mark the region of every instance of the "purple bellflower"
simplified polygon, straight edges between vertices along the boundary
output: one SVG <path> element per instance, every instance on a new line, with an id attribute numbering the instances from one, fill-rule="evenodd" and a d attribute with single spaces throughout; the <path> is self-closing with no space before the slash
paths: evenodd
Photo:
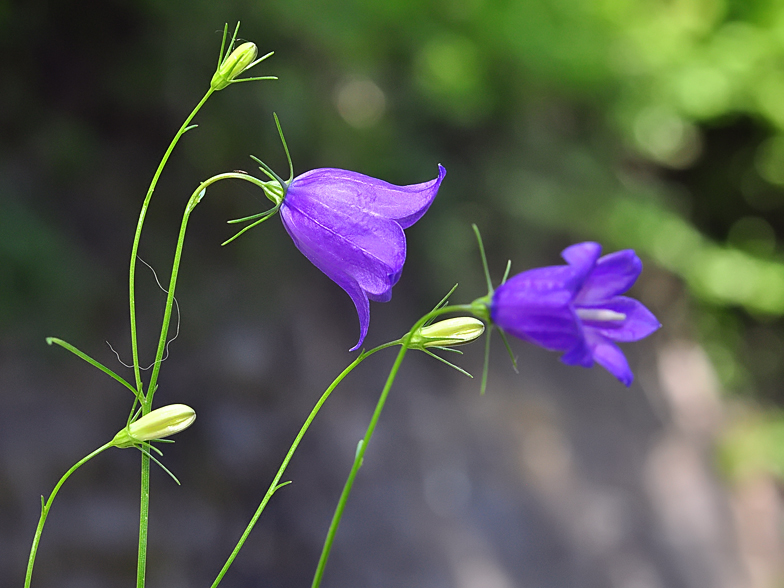
<path id="1" fill-rule="evenodd" d="M 428 182 L 404 186 L 398 186 L 355 172 L 328 168 L 311 170 L 293 179 L 288 185 L 279 210 L 283 224 L 295 245 L 313 264 L 348 293 L 355 305 L 359 316 L 360 336 L 352 351 L 362 346 L 369 324 L 369 301 L 386 302 L 391 299 L 392 288 L 400 278 L 406 255 L 406 239 L 403 231 L 421 218 L 431 204 L 446 173 L 440 164 L 438 177 Z"/>
<path id="2" fill-rule="evenodd" d="M 493 323 L 508 333 L 553 351 L 563 352 L 561 359 L 565 364 L 592 367 L 595 361 L 628 387 L 634 378 L 623 352 L 613 342 L 636 341 L 649 335 L 661 326 L 655 316 L 640 302 L 620 295 L 632 286 L 641 272 L 643 264 L 633 250 L 624 250 L 601 257 L 601 247 L 598 243 L 586 242 L 570 246 L 561 253 L 568 265 L 546 267 L 525 271 L 511 278 L 495 290 L 490 301 L 490 317 Z"/>

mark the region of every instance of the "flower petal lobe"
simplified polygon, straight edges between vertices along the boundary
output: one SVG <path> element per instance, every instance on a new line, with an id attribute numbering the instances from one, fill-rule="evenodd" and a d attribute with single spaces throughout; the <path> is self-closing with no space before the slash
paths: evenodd
<path id="1" fill-rule="evenodd" d="M 586 279 L 575 303 L 589 305 L 596 302 L 609 299 L 625 292 L 632 286 L 642 271 L 642 262 L 633 250 L 624 250 L 607 255 L 600 258 L 591 272 Z"/>

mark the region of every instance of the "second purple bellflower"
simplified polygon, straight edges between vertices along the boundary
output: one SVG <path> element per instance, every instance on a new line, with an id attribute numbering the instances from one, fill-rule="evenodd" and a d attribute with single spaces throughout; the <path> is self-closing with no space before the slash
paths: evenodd
<path id="1" fill-rule="evenodd" d="M 649 335 L 661 326 L 655 316 L 640 302 L 622 295 L 634 284 L 642 270 L 642 262 L 633 250 L 624 250 L 600 257 L 602 248 L 598 243 L 584 242 L 569 247 L 561 253 L 567 265 L 545 267 L 525 271 L 509 279 L 493 292 L 488 305 L 490 321 L 506 332 L 550 350 L 562 352 L 561 360 L 566 364 L 592 367 L 595 361 L 628 387 L 632 382 L 633 374 L 623 353 L 614 342 L 636 341 Z"/>

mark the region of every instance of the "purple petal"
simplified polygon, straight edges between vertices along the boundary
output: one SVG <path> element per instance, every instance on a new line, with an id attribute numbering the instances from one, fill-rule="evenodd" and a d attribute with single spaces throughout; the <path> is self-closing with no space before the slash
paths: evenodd
<path id="1" fill-rule="evenodd" d="M 331 210 L 318 201 L 298 200 L 290 203 L 287 198 L 281 207 L 280 213 L 285 227 L 299 249 L 320 269 L 334 280 L 336 274 L 346 274 L 354 278 L 360 287 L 373 297 L 383 297 L 399 279 L 406 256 L 406 244 L 404 232 L 397 222 L 369 215 L 350 215 L 341 210 Z"/>
<path id="2" fill-rule="evenodd" d="M 602 304 L 601 308 L 626 315 L 626 319 L 622 321 L 582 321 L 586 327 L 592 327 L 606 337 L 613 340 L 624 342 L 636 341 L 649 335 L 661 327 L 657 318 L 639 301 L 626 297 L 618 296 Z"/>
<path id="3" fill-rule="evenodd" d="M 581 338 L 576 346 L 560 357 L 560 360 L 564 363 L 570 365 L 576 365 L 588 368 L 592 367 L 594 363 L 593 353 L 585 338 Z"/>
<path id="4" fill-rule="evenodd" d="M 601 253 L 602 248 L 600 244 L 593 242 L 585 242 L 577 244 L 571 246 L 562 251 L 561 256 L 572 268 L 575 272 L 577 280 L 581 282 L 589 275 Z"/>
<path id="5" fill-rule="evenodd" d="M 382 303 L 391 301 L 392 295 L 392 289 L 391 287 L 383 293 L 377 294 L 368 293 L 368 298 L 373 301 Z"/>
<path id="6" fill-rule="evenodd" d="M 356 283 L 348 282 L 345 283 L 337 282 L 349 295 L 354 303 L 357 311 L 360 325 L 360 334 L 358 342 L 348 351 L 354 351 L 360 348 L 368 332 L 370 316 L 368 296 Z"/>
<path id="7" fill-rule="evenodd" d="M 507 332 L 517 337 L 528 340 L 549 350 L 567 351 L 573 348 L 582 338 L 578 321 L 570 305 L 574 290 L 565 287 L 573 280 L 573 271 L 565 265 L 526 271 L 513 277 L 495 291 L 491 306 L 491 318 L 494 323 Z"/>
<path id="8" fill-rule="evenodd" d="M 336 211 L 324 208 L 319 202 L 296 201 L 294 206 L 286 199 L 280 209 L 281 218 L 296 247 L 317 267 L 347 292 L 356 306 L 360 323 L 360 338 L 353 350 L 361 346 L 368 329 L 369 319 L 369 297 L 375 300 L 389 300 L 392 288 L 399 278 L 405 258 L 406 248 L 405 236 L 399 224 L 394 221 L 368 215 L 353 217 L 346 215 L 344 211 Z"/>
<path id="9" fill-rule="evenodd" d="M 303 199 L 320 202 L 327 207 L 336 210 L 351 211 L 350 215 L 360 213 L 396 220 L 402 228 L 407 228 L 415 223 L 425 213 L 435 197 L 447 171 L 440 164 L 438 177 L 428 182 L 404 186 L 394 185 L 378 179 L 358 173 L 341 169 L 327 168 L 312 170 L 301 175 L 294 179 L 288 189 L 285 201 L 296 203 Z"/>
<path id="10" fill-rule="evenodd" d="M 575 271 L 569 266 L 550 266 L 528 270 L 514 276 L 495 291 L 510 291 L 505 295 L 511 295 L 511 291 L 515 291 L 515 296 L 535 300 L 543 296 L 560 296 L 562 292 L 568 292 L 568 296 L 571 301 L 578 291 L 575 282 Z"/>
<path id="11" fill-rule="evenodd" d="M 594 360 L 608 371 L 627 387 L 631 385 L 634 377 L 623 352 L 614 343 L 595 331 L 590 329 L 586 329 L 586 335 L 588 342 L 592 349 Z"/>
<path id="12" fill-rule="evenodd" d="M 579 305 L 589 305 L 609 299 L 625 292 L 632 286 L 642 271 L 642 262 L 633 250 L 623 250 L 601 257 L 596 263 L 594 268 L 585 281 L 581 290 L 576 299 L 575 303 Z"/>
<path id="13" fill-rule="evenodd" d="M 502 316 L 493 319 L 494 323 L 507 332 L 519 338 L 533 343 L 551 351 L 565 352 L 575 347 L 580 339 L 579 331 L 573 318 L 563 313 L 559 315 L 557 313 L 543 314 L 529 313 L 525 315 L 518 315 L 511 321 Z"/>

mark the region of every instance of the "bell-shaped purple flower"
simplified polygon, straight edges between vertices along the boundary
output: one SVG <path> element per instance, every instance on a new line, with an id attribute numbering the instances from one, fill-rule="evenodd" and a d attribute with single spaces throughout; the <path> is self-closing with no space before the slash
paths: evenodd
<path id="1" fill-rule="evenodd" d="M 633 374 L 623 353 L 613 342 L 636 341 L 649 335 L 661 326 L 655 316 L 640 302 L 620 295 L 631 287 L 641 272 L 643 264 L 633 250 L 624 250 L 601 257 L 601 247 L 598 243 L 586 242 L 571 246 L 561 253 L 568 265 L 539 268 L 523 272 L 509 279 L 494 292 L 490 306 L 490 316 L 494 324 L 513 335 L 551 350 L 565 353 L 560 359 L 566 364 L 592 367 L 594 362 L 604 367 L 626 386 L 631 385 Z"/>
<path id="2" fill-rule="evenodd" d="M 391 300 L 391 290 L 400 278 L 406 255 L 406 239 L 403 231 L 421 218 L 432 202 L 446 173 L 440 164 L 438 177 L 430 181 L 414 185 L 398 186 L 355 172 L 328 168 L 312 170 L 292 179 L 279 210 L 284 226 L 298 248 L 312 263 L 349 294 L 357 309 L 360 325 L 360 338 L 352 351 L 360 347 L 367 333 L 369 322 L 369 300 L 384 302 Z"/>

